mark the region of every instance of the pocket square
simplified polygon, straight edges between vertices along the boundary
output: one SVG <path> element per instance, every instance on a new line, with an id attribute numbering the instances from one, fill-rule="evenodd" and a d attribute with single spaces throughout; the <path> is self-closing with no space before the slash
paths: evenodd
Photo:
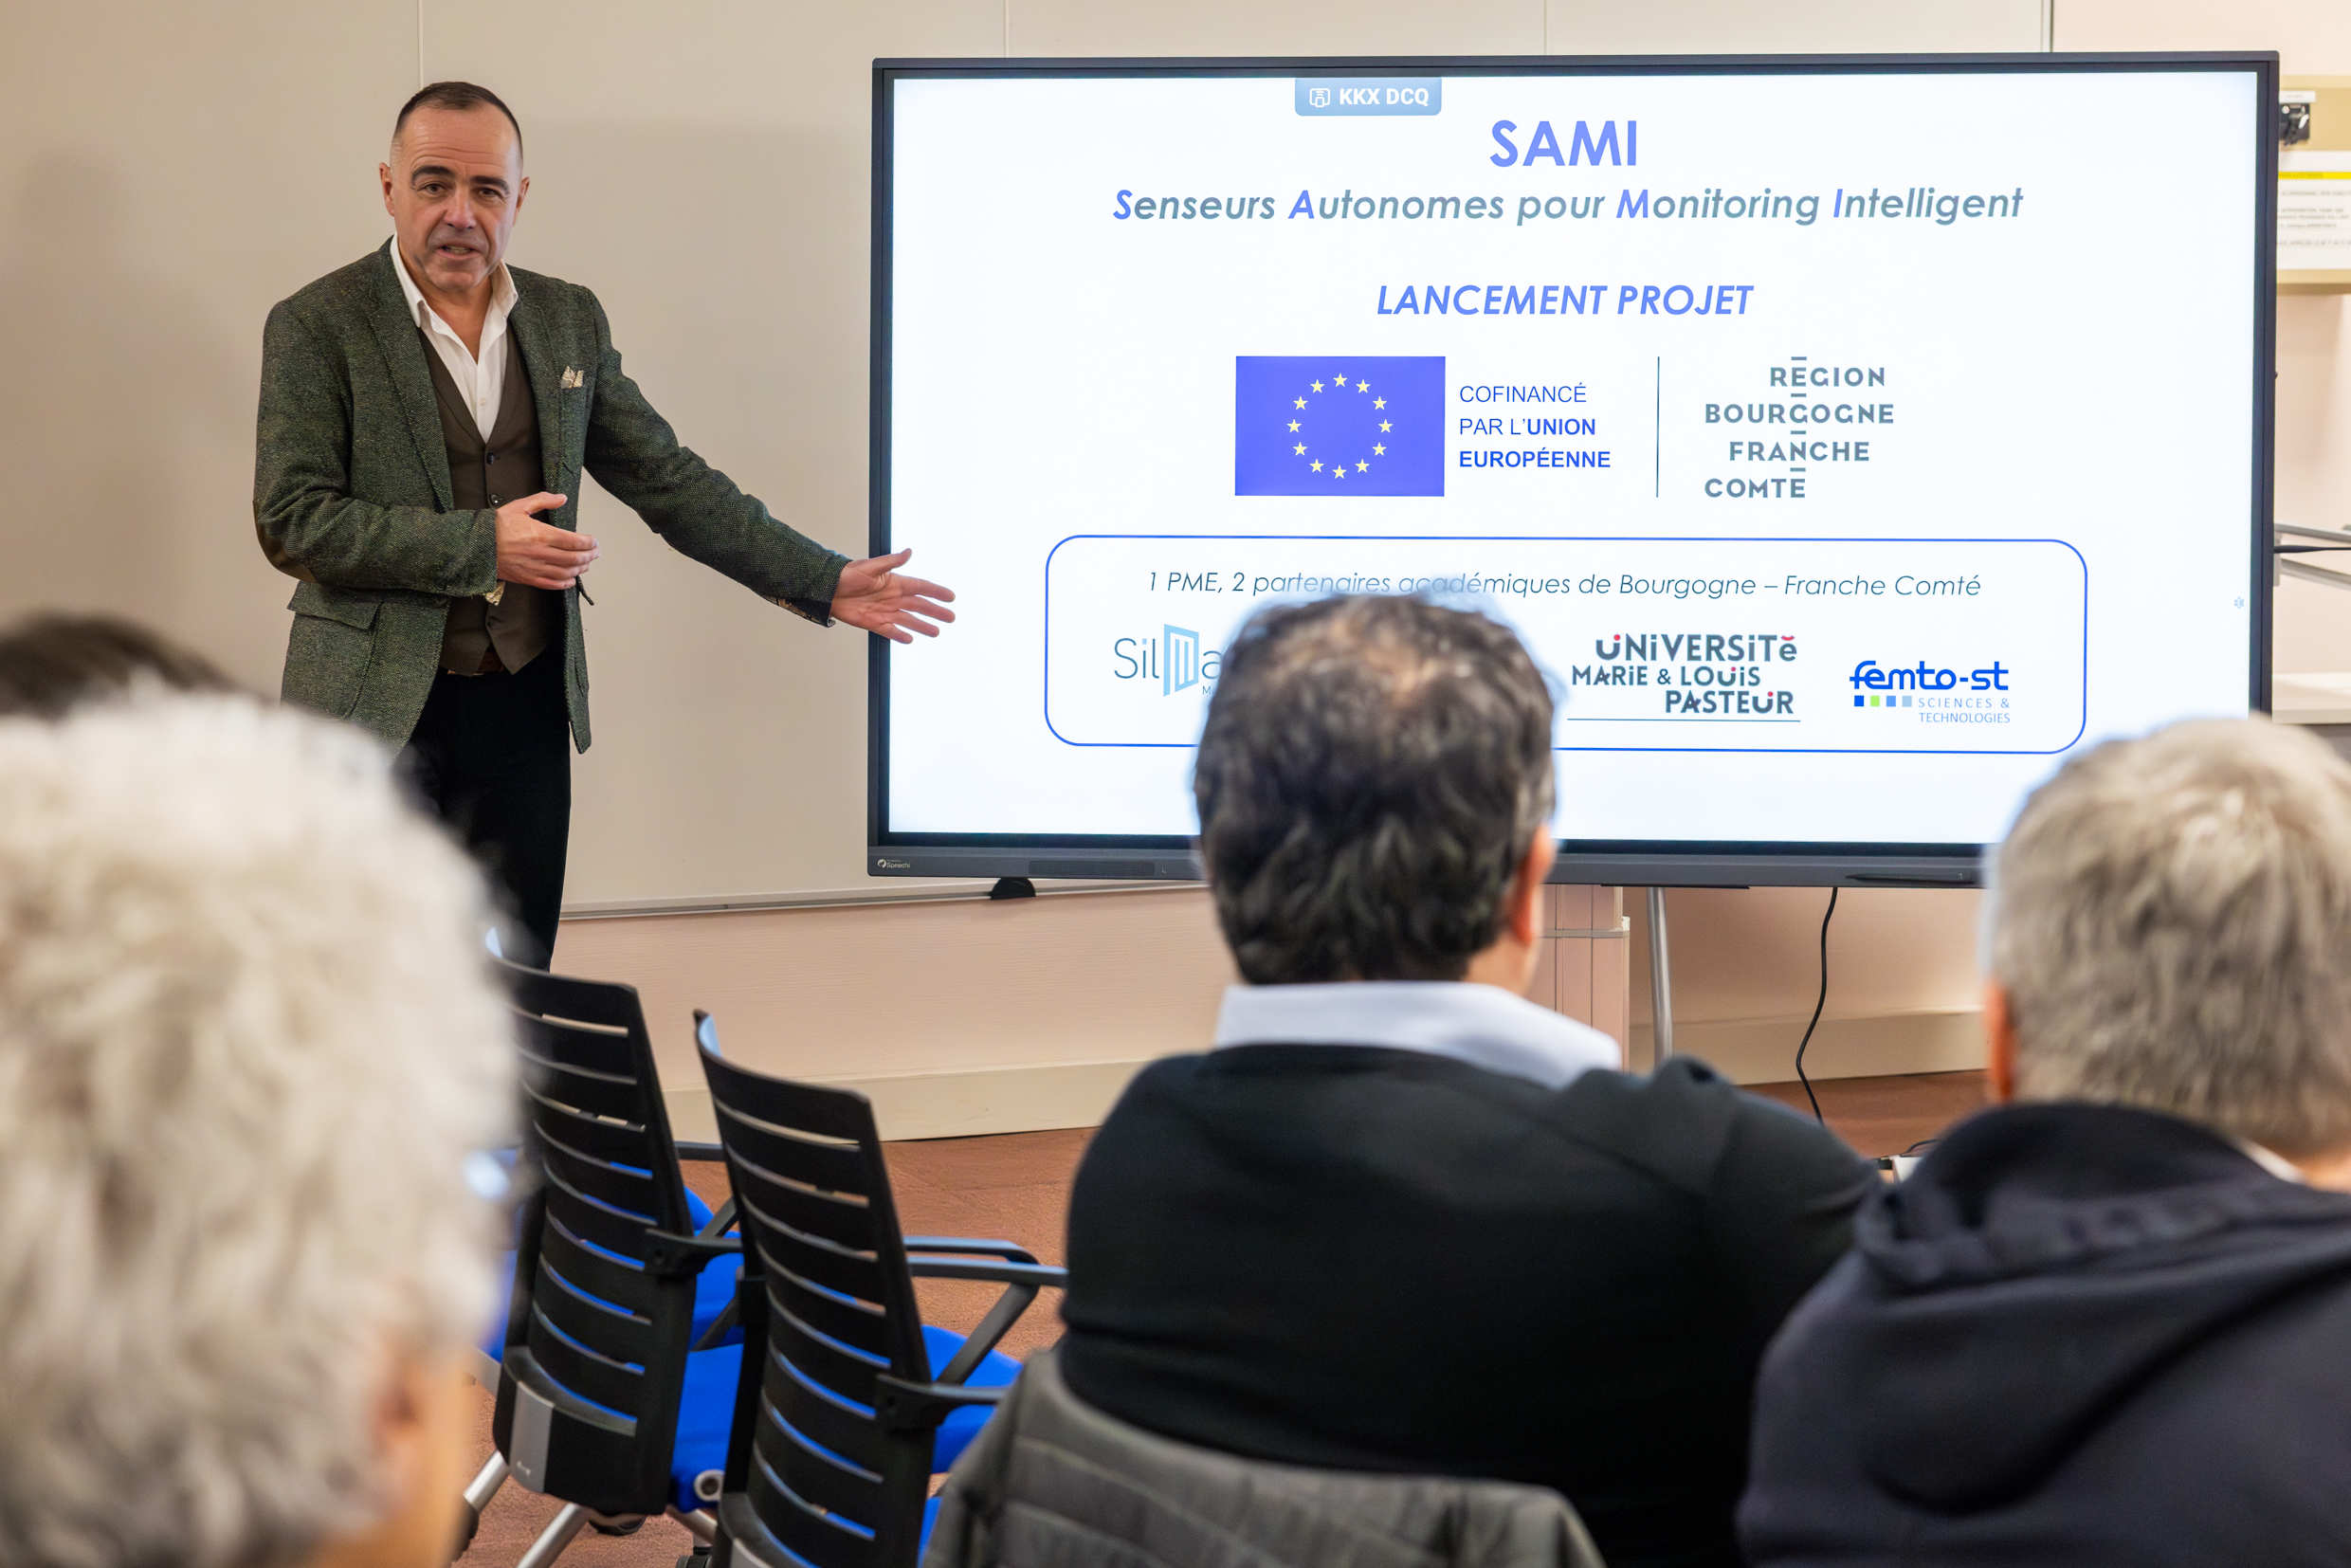
<path id="1" fill-rule="evenodd" d="M 584 376 L 579 370 L 567 366 L 560 378 L 560 387 L 564 390 L 576 390 L 584 385 Z"/>

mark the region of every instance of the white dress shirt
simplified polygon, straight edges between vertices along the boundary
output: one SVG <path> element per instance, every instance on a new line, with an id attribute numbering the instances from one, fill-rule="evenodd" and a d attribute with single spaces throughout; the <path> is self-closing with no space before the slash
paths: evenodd
<path id="1" fill-rule="evenodd" d="M 494 275 L 491 301 L 482 329 L 480 356 L 470 352 L 457 333 L 432 309 L 410 274 L 395 239 L 387 244 L 403 291 L 416 321 L 451 375 L 485 441 L 490 437 L 501 404 L 508 356 L 505 344 L 508 318 L 519 295 L 502 263 Z"/>
<path id="2" fill-rule="evenodd" d="M 1316 984 L 1228 987 L 1220 1009 L 1214 1048 L 1254 1044 L 1347 1045 L 1412 1050 L 1446 1057 L 1558 1090 L 1592 1068 L 1617 1068 L 1623 1064 L 1618 1044 L 1608 1035 L 1494 986 L 1469 982 L 1366 981 Z"/>

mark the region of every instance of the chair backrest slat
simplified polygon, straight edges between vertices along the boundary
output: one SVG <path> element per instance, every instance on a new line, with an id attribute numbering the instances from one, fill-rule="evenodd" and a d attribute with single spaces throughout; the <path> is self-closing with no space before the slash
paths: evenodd
<path id="1" fill-rule="evenodd" d="M 759 1122 L 730 1103 L 719 1110 L 732 1136 L 724 1139 L 747 1166 L 775 1180 L 860 1200 L 869 1197 L 866 1185 L 871 1178 L 860 1149 L 853 1143 L 794 1136 Z"/>
<path id="2" fill-rule="evenodd" d="M 649 1317 L 629 1311 L 611 1302 L 594 1297 L 563 1276 L 541 1255 L 542 1277 L 550 1277 L 556 1289 L 535 1292 L 534 1304 L 558 1330 L 582 1344 L 592 1345 L 601 1356 L 640 1369 L 655 1352 Z"/>
<path id="3" fill-rule="evenodd" d="M 629 1083 L 635 1081 L 631 1036 L 626 1026 L 574 1021 L 552 1015 L 526 1014 L 521 1025 L 524 1050 L 562 1061 L 577 1072 L 602 1075 L 615 1082 Z"/>
<path id="4" fill-rule="evenodd" d="M 884 1361 L 890 1353 L 892 1325 L 884 1310 L 870 1303 L 845 1299 L 842 1294 L 807 1282 L 770 1272 L 766 1279 L 772 1304 L 826 1336 Z"/>
<path id="5" fill-rule="evenodd" d="M 776 1177 L 773 1172 L 746 1161 L 745 1170 L 759 1178 L 759 1206 L 772 1221 L 853 1250 L 862 1250 L 870 1234 L 871 1223 L 864 1198 L 837 1192 L 826 1192 Z"/>
<path id="6" fill-rule="evenodd" d="M 553 1224 L 542 1227 L 538 1252 L 539 1267 L 555 1271 L 563 1286 L 648 1320 L 660 1305 L 659 1283 L 646 1275 L 641 1266 L 607 1257 Z"/>
<path id="7" fill-rule="evenodd" d="M 794 1495 L 775 1470 L 764 1445 L 755 1452 L 747 1496 L 756 1518 L 783 1547 L 801 1561 L 824 1568 L 877 1568 L 880 1557 L 874 1540 L 852 1529 L 847 1516 L 823 1514 L 811 1504 Z"/>
<path id="8" fill-rule="evenodd" d="M 501 972 L 518 1010 L 533 1017 L 572 1021 L 630 1034 L 643 1032 L 642 1006 L 632 986 L 589 981 L 501 961 Z"/>
<path id="9" fill-rule="evenodd" d="M 785 1360 L 770 1351 L 765 1358 L 763 1369 L 763 1395 L 770 1413 L 790 1402 L 795 1428 L 820 1446 L 877 1473 L 886 1465 L 886 1441 L 868 1411 L 862 1413 L 828 1397 L 801 1398 L 806 1387 L 785 1388 L 784 1383 L 796 1381 Z"/>
<path id="10" fill-rule="evenodd" d="M 613 1210 L 643 1227 L 656 1225 L 661 1185 L 651 1173 L 609 1161 L 586 1158 L 556 1140 L 556 1136 L 569 1128 L 550 1128 L 542 1121 L 538 1150 L 549 1173 L 587 1201 Z"/>
<path id="11" fill-rule="evenodd" d="M 598 1071 L 584 1071 L 558 1059 L 552 1059 L 525 1050 L 522 1060 L 530 1078 L 531 1099 L 545 1104 L 564 1107 L 628 1125 L 639 1103 L 636 1086 Z"/>
<path id="12" fill-rule="evenodd" d="M 804 1323 L 780 1316 L 770 1322 L 770 1340 L 779 1358 L 819 1390 L 853 1403 L 870 1408 L 876 1397 L 875 1377 L 887 1369 L 887 1363 L 849 1352 L 811 1331 Z M 770 1296 L 771 1308 L 775 1307 L 775 1296 Z"/>
<path id="13" fill-rule="evenodd" d="M 603 1356 L 569 1336 L 552 1321 L 543 1307 L 534 1301 L 526 1342 L 538 1368 L 565 1392 L 633 1421 L 643 1415 L 644 1381 L 643 1373 Z"/>
<path id="14" fill-rule="evenodd" d="M 532 1121 L 541 1134 L 585 1158 L 631 1168 L 646 1149 L 646 1130 L 635 1123 L 586 1114 L 540 1097 L 532 1097 L 530 1108 Z"/>
<path id="15" fill-rule="evenodd" d="M 817 1443 L 811 1434 L 777 1421 L 772 1441 L 763 1451 L 773 1470 L 793 1493 L 828 1513 L 861 1523 L 858 1515 L 866 1508 L 882 1479 L 881 1472 L 859 1465 Z"/>
<path id="16" fill-rule="evenodd" d="M 640 1216 L 619 1213 L 571 1188 L 561 1173 L 548 1170 L 544 1194 L 547 1216 L 580 1240 L 624 1257 L 641 1259 L 647 1247 L 648 1221 Z"/>
<path id="17" fill-rule="evenodd" d="M 889 1310 L 890 1283 L 888 1263 L 875 1255 L 852 1253 L 829 1239 L 811 1236 L 777 1222 L 762 1201 L 768 1194 L 753 1182 L 736 1191 L 739 1215 L 790 1254 L 789 1271 L 796 1278 Z"/>

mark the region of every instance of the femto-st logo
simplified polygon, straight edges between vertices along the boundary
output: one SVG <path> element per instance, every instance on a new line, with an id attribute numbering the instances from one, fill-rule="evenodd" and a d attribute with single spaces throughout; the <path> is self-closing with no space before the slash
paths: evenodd
<path id="1" fill-rule="evenodd" d="M 1144 637 L 1123 636 L 1114 640 L 1112 674 L 1116 680 L 1157 682 L 1162 696 L 1212 685 L 1221 665 L 1221 650 L 1202 648 L 1198 631 L 1164 624 L 1157 635 Z"/>
<path id="2" fill-rule="evenodd" d="M 1858 663 L 1849 680 L 1855 691 L 1854 707 L 1909 705 L 1889 695 L 1894 693 L 2011 692 L 2008 678 L 2015 672 L 1996 660 L 1963 675 L 1952 668 L 1931 666 L 1923 658 L 1911 666 L 1881 667 L 1873 658 Z"/>

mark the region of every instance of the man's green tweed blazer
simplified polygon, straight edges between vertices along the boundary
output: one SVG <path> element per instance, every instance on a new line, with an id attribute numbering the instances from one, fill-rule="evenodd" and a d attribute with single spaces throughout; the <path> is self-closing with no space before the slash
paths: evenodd
<path id="1" fill-rule="evenodd" d="M 258 426 L 254 514 L 262 548 L 277 568 L 301 580 L 288 606 L 295 613 L 282 686 L 284 700 L 359 723 L 397 748 L 411 733 L 437 673 L 447 614 L 454 598 L 488 593 L 496 584 L 495 512 L 454 509 L 445 441 L 424 344 L 385 247 L 277 303 L 267 318 Z M 678 550 L 806 617 L 826 625 L 844 556 L 806 539 L 683 446 L 623 371 L 602 307 L 588 288 L 510 267 L 518 297 L 508 326 L 533 388 L 546 489 L 571 498 L 541 520 L 574 528 L 583 468 Z M 564 593 L 566 684 L 572 734 L 583 752 L 591 738 L 580 598 L 576 587 Z"/>

